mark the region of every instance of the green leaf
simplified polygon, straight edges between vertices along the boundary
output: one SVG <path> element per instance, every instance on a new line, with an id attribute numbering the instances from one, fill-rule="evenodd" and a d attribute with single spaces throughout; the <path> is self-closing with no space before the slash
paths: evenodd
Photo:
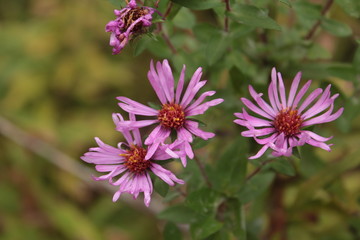
<path id="1" fill-rule="evenodd" d="M 191 229 L 190 229 L 192 236 L 193 239 L 203 239 L 218 231 L 222 228 L 223 224 L 214 219 L 212 216 L 210 216 L 200 221 L 199 221 L 191 225 Z"/>
<path id="2" fill-rule="evenodd" d="M 233 20 L 245 25 L 262 28 L 278 30 L 281 30 L 281 27 L 271 18 L 270 18 L 265 10 L 258 8 L 254 6 L 240 4 L 236 6 L 235 6 L 233 10 L 231 12 L 227 13 Z"/>
<path id="3" fill-rule="evenodd" d="M 275 176 L 276 175 L 272 172 L 259 172 L 253 177 L 248 181 L 246 183 L 242 188 L 237 195 L 239 196 L 240 202 L 244 204 L 249 202 L 253 200 L 259 196 L 261 194 L 269 187 L 273 180 Z"/>
<path id="4" fill-rule="evenodd" d="M 189 9 L 185 8 L 181 8 L 177 15 L 174 17 L 173 21 L 174 25 L 180 28 L 188 29 L 193 28 L 196 22 L 195 16 L 194 15 Z"/>
<path id="5" fill-rule="evenodd" d="M 183 205 L 176 205 L 168 208 L 159 213 L 158 216 L 161 219 L 163 219 L 177 223 L 191 223 L 196 221 L 197 220 L 197 216 L 195 212 L 190 208 Z"/>
<path id="6" fill-rule="evenodd" d="M 294 166 L 289 162 L 292 160 L 288 159 L 282 158 L 277 158 L 272 162 L 268 165 L 277 172 L 286 175 L 291 176 L 295 176 L 295 171 Z"/>
<path id="7" fill-rule="evenodd" d="M 226 149 L 224 153 L 217 162 L 217 164 L 214 169 L 212 173 L 212 177 L 214 186 L 217 190 L 224 192 L 228 192 L 229 194 L 233 194 L 238 191 L 245 179 L 246 175 L 246 169 L 248 161 L 246 154 L 248 150 L 248 144 L 247 140 L 240 136 L 235 138 L 232 144 Z"/>
<path id="8" fill-rule="evenodd" d="M 288 0 L 279 0 L 280 2 L 285 4 L 290 7 L 292 7 L 291 2 Z"/>
<path id="9" fill-rule="evenodd" d="M 228 34 L 222 31 L 218 31 L 213 33 L 208 41 L 208 43 L 206 47 L 206 57 L 207 61 L 210 66 L 217 62 L 224 55 L 226 50 L 228 46 Z"/>
<path id="10" fill-rule="evenodd" d="M 307 58 L 311 60 L 328 59 L 332 58 L 331 57 L 331 53 L 326 49 L 322 46 L 319 44 L 315 43 L 313 44 L 312 44 L 308 50 L 307 54 Z"/>
<path id="11" fill-rule="evenodd" d="M 306 1 L 297 1 L 293 3 L 293 8 L 295 11 L 296 15 L 298 19 L 298 23 L 305 27 L 310 29 L 317 20 L 321 18 L 321 11 L 322 7 L 321 5 L 317 5 Z"/>
<path id="12" fill-rule="evenodd" d="M 195 0 L 197 1 L 191 0 L 171 0 L 171 1 L 180 5 L 187 8 L 197 10 L 203 10 L 208 9 L 222 5 L 222 4 L 220 1 L 216 0 Z"/>
<path id="13" fill-rule="evenodd" d="M 350 16 L 358 18 L 360 17 L 360 1 L 356 0 L 336 0 L 336 2 L 339 6 L 343 8 L 343 10 L 349 14 Z"/>
<path id="14" fill-rule="evenodd" d="M 352 30 L 347 24 L 331 19 L 323 19 L 321 23 L 321 27 L 325 30 L 332 34 L 336 36 L 343 37 L 344 37 L 348 36 L 352 34 Z"/>
<path id="15" fill-rule="evenodd" d="M 218 194 L 214 191 L 208 188 L 202 188 L 200 189 L 190 193 L 189 195 L 186 199 L 186 205 L 194 210 L 194 211 L 202 213 L 207 213 L 214 209 L 215 202 L 218 197 Z"/>
<path id="16" fill-rule="evenodd" d="M 223 210 L 218 213 L 222 215 L 218 216 L 223 220 L 224 224 L 225 222 L 224 229 L 228 229 L 232 232 L 233 232 L 235 236 L 242 240 L 246 240 L 246 222 L 245 211 L 242 206 L 238 199 L 234 198 L 230 198 L 223 202 L 221 206 Z"/>
<path id="17" fill-rule="evenodd" d="M 183 238 L 180 229 L 172 222 L 167 222 L 167 224 L 165 225 L 163 234 L 164 240 L 181 240 Z"/>
<path id="18" fill-rule="evenodd" d="M 316 64 L 312 63 L 308 63 L 302 64 L 303 70 L 303 78 L 321 79 L 329 77 L 336 77 L 353 82 L 356 81 L 356 73 L 354 68 L 352 64 L 344 63 L 339 63 L 335 62 L 329 63 L 322 63 L 316 62 Z"/>
<path id="19" fill-rule="evenodd" d="M 169 185 L 162 180 L 158 178 L 156 178 L 154 185 L 154 189 L 160 196 L 165 197 L 167 194 L 169 189 Z"/>

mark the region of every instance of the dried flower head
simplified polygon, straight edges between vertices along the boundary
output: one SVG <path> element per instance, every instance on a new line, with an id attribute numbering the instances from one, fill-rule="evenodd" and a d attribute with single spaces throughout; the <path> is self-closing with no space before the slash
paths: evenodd
<path id="1" fill-rule="evenodd" d="M 148 27 L 152 24 L 152 15 L 155 10 L 149 7 L 141 7 L 137 6 L 135 0 L 131 0 L 126 7 L 120 10 L 114 10 L 114 12 L 117 17 L 115 20 L 111 21 L 106 25 L 105 30 L 107 32 L 111 32 L 110 41 L 109 45 L 113 47 L 113 54 L 117 54 L 121 52 L 125 45 L 135 36 L 142 34 L 146 32 Z"/>

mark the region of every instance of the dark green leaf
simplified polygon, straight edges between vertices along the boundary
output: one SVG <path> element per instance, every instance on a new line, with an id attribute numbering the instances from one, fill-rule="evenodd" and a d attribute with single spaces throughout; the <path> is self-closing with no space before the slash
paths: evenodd
<path id="1" fill-rule="evenodd" d="M 285 4 L 289 6 L 290 7 L 292 7 L 290 0 L 279 0 L 280 2 Z"/>
<path id="2" fill-rule="evenodd" d="M 294 176 L 295 175 L 295 171 L 294 167 L 290 161 L 292 161 L 289 159 L 281 158 L 277 158 L 272 162 L 268 165 L 277 172 L 282 174 L 290 176 Z"/>
<path id="3" fill-rule="evenodd" d="M 229 13 L 228 14 L 233 20 L 243 24 L 255 27 L 264 28 L 268 29 L 281 30 L 281 28 L 273 19 L 269 17 L 265 10 L 258 8 L 254 6 L 239 4 Z"/>
<path id="4" fill-rule="evenodd" d="M 238 239 L 246 240 L 246 225 L 245 212 L 241 204 L 238 199 L 234 198 L 229 198 L 231 199 L 226 199 L 221 205 L 218 210 L 219 218 L 223 220 L 225 229 L 229 229 L 234 235 L 238 237 Z"/>
<path id="5" fill-rule="evenodd" d="M 181 9 L 175 17 L 174 16 L 173 22 L 175 26 L 186 29 L 193 28 L 196 22 L 195 16 L 194 15 L 189 9 L 185 8 L 181 8 Z"/>
<path id="6" fill-rule="evenodd" d="M 155 190 L 160 196 L 165 197 L 167 194 L 169 189 L 169 185 L 160 179 L 158 178 L 157 177 L 154 184 L 154 188 Z"/>
<path id="7" fill-rule="evenodd" d="M 164 240 L 181 240 L 182 238 L 182 234 L 179 228 L 175 224 L 171 222 L 167 222 L 167 223 L 164 228 L 163 237 L 164 235 Z"/>
<path id="8" fill-rule="evenodd" d="M 219 222 L 212 217 L 211 216 L 206 218 L 191 225 L 191 232 L 193 239 L 203 239 L 218 231 L 222 228 L 223 224 Z"/>
<path id="9" fill-rule="evenodd" d="M 356 0 L 336 0 L 336 3 L 341 7 L 350 15 L 353 17 L 359 18 L 360 16 L 360 1 Z"/>
<path id="10" fill-rule="evenodd" d="M 352 30 L 348 25 L 338 21 L 331 19 L 323 19 L 321 23 L 322 28 L 335 36 L 344 37 L 348 36 L 352 34 Z"/>
<path id="11" fill-rule="evenodd" d="M 217 31 L 219 32 L 214 32 L 210 37 L 210 38 L 206 47 L 206 57 L 207 61 L 210 66 L 217 62 L 224 55 L 226 50 L 228 46 L 228 36 L 225 32 L 221 31 Z"/>
<path id="12" fill-rule="evenodd" d="M 214 187 L 220 191 L 225 192 L 232 194 L 236 192 L 244 181 L 245 180 L 247 163 L 248 161 L 246 154 L 248 149 L 248 144 L 247 140 L 240 136 L 233 140 L 232 144 L 227 147 L 224 153 L 217 162 L 217 164 L 214 169 L 212 176 Z"/>
<path id="13" fill-rule="evenodd" d="M 218 197 L 218 194 L 214 191 L 210 189 L 206 188 L 203 188 L 196 191 L 190 193 L 186 200 L 186 205 L 193 209 L 194 210 L 201 213 L 205 213 L 209 212 L 213 209 L 216 202 L 215 202 Z"/>
<path id="14" fill-rule="evenodd" d="M 197 1 L 191 0 L 171 0 L 171 1 L 180 5 L 184 7 L 196 10 L 203 10 L 212 8 L 221 5 L 221 2 L 217 0 L 195 0 Z"/>
<path id="15" fill-rule="evenodd" d="M 261 194 L 269 187 L 273 180 L 275 175 L 273 172 L 259 172 L 253 177 L 249 180 L 246 183 L 242 188 L 238 194 L 238 196 L 240 200 L 243 204 L 247 203 L 253 200 L 259 196 Z"/>
<path id="16" fill-rule="evenodd" d="M 195 221 L 196 221 L 197 217 L 196 213 L 190 208 L 183 205 L 175 205 L 177 206 L 172 206 L 164 210 L 158 214 L 158 218 L 168 220 L 177 223 L 191 223 Z"/>

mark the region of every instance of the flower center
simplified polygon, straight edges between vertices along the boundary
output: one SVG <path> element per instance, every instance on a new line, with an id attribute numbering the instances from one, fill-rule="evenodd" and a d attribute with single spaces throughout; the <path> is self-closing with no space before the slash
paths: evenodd
<path id="1" fill-rule="evenodd" d="M 281 133 L 284 133 L 285 136 L 290 137 L 295 135 L 299 133 L 302 122 L 302 120 L 296 109 L 288 108 L 286 108 L 281 110 L 275 118 L 274 122 L 273 123 L 276 130 Z"/>
<path id="2" fill-rule="evenodd" d="M 162 125 L 163 126 L 169 128 L 173 128 L 177 129 L 183 126 L 183 125 L 185 121 L 185 114 L 181 106 L 177 104 L 172 103 L 170 104 L 165 104 L 163 105 L 161 110 L 159 110 L 158 119 Z"/>
<path id="3" fill-rule="evenodd" d="M 145 156 L 147 152 L 144 148 L 133 145 L 127 152 L 126 154 L 122 154 L 125 158 L 125 162 L 124 164 L 128 169 L 131 172 L 138 174 L 140 174 L 150 167 L 151 163 L 151 161 L 149 160 L 145 160 Z"/>
<path id="4" fill-rule="evenodd" d="M 144 8 L 137 7 L 130 10 L 123 16 L 122 20 L 124 24 L 123 29 L 124 30 L 128 29 L 134 21 L 135 21 L 141 17 L 144 16 L 150 12 L 146 9 L 142 9 Z M 141 32 L 141 31 L 143 27 L 141 21 L 134 26 L 132 31 L 135 32 Z"/>

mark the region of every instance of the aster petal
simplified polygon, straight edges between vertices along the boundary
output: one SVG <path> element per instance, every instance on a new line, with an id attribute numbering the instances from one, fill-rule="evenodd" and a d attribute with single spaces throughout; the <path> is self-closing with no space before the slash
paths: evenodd
<path id="1" fill-rule="evenodd" d="M 310 95 L 309 93 L 309 95 L 304 101 L 301 105 L 298 110 L 298 114 L 302 114 L 300 113 L 312 102 L 321 94 L 323 90 L 320 88 L 315 89 Z"/>
<path id="2" fill-rule="evenodd" d="M 151 60 L 150 67 L 150 69 L 147 76 L 153 88 L 159 99 L 162 104 L 164 104 L 167 102 L 166 99 L 165 94 L 164 92 L 158 76 L 154 68 L 153 60 Z"/>
<path id="3" fill-rule="evenodd" d="M 190 131 L 193 134 L 205 140 L 207 140 L 214 137 L 215 135 L 214 133 L 202 131 L 202 130 L 198 128 L 199 123 L 187 120 L 185 125 L 186 129 Z"/>
<path id="4" fill-rule="evenodd" d="M 176 90 L 176 96 L 175 103 L 178 104 L 180 103 L 180 99 L 184 84 L 184 80 L 185 76 L 186 67 L 184 64 L 179 78 L 179 79 Z"/>
<path id="5" fill-rule="evenodd" d="M 176 182 L 180 184 L 184 184 L 184 181 L 180 179 L 179 179 L 170 171 L 164 168 L 157 164 L 153 163 L 150 168 L 152 172 L 160 178 L 169 185 L 172 186 L 176 185 L 175 184 L 174 182 Z"/>
<path id="6" fill-rule="evenodd" d="M 204 103 L 192 109 L 193 110 L 185 111 L 185 112 L 187 116 L 193 116 L 197 115 L 202 114 L 210 107 L 215 106 L 223 102 L 224 100 L 225 99 L 218 98 Z"/>
<path id="7" fill-rule="evenodd" d="M 241 133 L 242 136 L 247 137 L 255 137 L 264 136 L 272 133 L 276 131 L 275 128 L 271 127 L 272 128 L 267 128 L 255 129 L 244 131 Z"/>
<path id="8" fill-rule="evenodd" d="M 249 100 L 245 98 L 241 98 L 241 99 L 245 106 L 246 106 L 251 110 L 256 113 L 264 117 L 273 120 L 271 119 L 275 119 L 273 117 L 256 106 L 250 101 Z"/>
<path id="9" fill-rule="evenodd" d="M 118 123 L 116 127 L 116 130 L 123 132 L 123 130 L 124 128 L 128 130 L 132 130 L 138 128 L 140 128 L 151 125 L 158 122 L 158 120 L 156 119 L 152 120 L 146 120 L 128 121 L 123 121 Z"/>
<path id="10" fill-rule="evenodd" d="M 262 139 L 255 137 L 254 136 L 255 141 L 259 144 L 264 145 L 271 143 L 273 143 L 276 138 L 278 135 L 278 133 L 274 132 L 276 133 L 274 133 L 268 137 L 264 138 L 260 138 Z"/>
<path id="11" fill-rule="evenodd" d="M 121 165 L 122 166 L 115 167 L 117 168 L 112 169 L 112 171 L 105 175 L 103 175 L 99 177 L 93 177 L 94 180 L 99 181 L 111 179 L 111 178 L 120 174 L 125 171 L 126 171 L 126 168 L 125 167 Z"/>
<path id="12" fill-rule="evenodd" d="M 330 152 L 331 150 L 330 146 L 333 144 L 330 145 L 326 144 L 327 143 L 317 141 L 311 138 L 309 139 L 305 142 L 313 146 L 318 147 Z"/>
<path id="13" fill-rule="evenodd" d="M 269 147 L 270 146 L 264 145 L 257 153 L 257 154 L 250 157 L 248 158 L 251 159 L 255 159 L 261 157 L 266 151 Z"/>
<path id="14" fill-rule="evenodd" d="M 119 186 L 128 181 L 130 177 L 131 173 L 129 172 L 125 172 L 125 174 L 124 174 L 116 181 L 115 182 L 111 181 L 110 180 L 111 185 L 118 186 Z"/>
<path id="15" fill-rule="evenodd" d="M 142 146 L 142 142 L 140 132 L 138 128 L 133 129 L 132 131 L 134 138 L 134 144 L 138 146 Z M 136 121 L 136 118 L 134 114 L 132 113 L 130 113 L 129 116 L 130 121 Z"/>
<path id="16" fill-rule="evenodd" d="M 275 68 L 272 69 L 271 78 L 271 82 L 270 87 L 272 91 L 273 94 L 272 95 L 278 110 L 281 110 L 282 108 L 281 104 L 280 104 L 278 92 L 277 81 L 277 73 Z"/>
<path id="17" fill-rule="evenodd" d="M 184 94 L 181 103 L 179 104 L 185 108 L 187 106 L 183 103 L 186 101 L 187 102 L 189 102 L 193 99 L 188 100 L 189 95 L 190 95 L 193 90 L 193 88 L 197 85 L 201 78 L 202 74 L 202 69 L 200 66 L 195 72 L 192 77 Z"/>
<path id="18" fill-rule="evenodd" d="M 305 130 L 301 131 L 306 134 L 312 138 L 313 139 L 320 142 L 325 142 L 333 138 L 332 136 L 327 138 L 321 136 L 311 131 Z"/>
<path id="19" fill-rule="evenodd" d="M 301 79 L 302 73 L 300 72 L 298 72 L 293 80 L 289 94 L 287 106 L 289 107 L 292 106 L 294 98 L 295 98 L 296 92 L 298 88 L 299 83 Z"/>
<path id="20" fill-rule="evenodd" d="M 186 108 L 194 98 L 195 96 L 201 88 L 205 85 L 207 81 L 205 80 L 203 81 L 201 81 L 194 86 L 191 90 L 188 96 L 186 97 L 188 98 L 183 98 L 182 102 L 181 104 L 183 108 Z"/>
<path id="21" fill-rule="evenodd" d="M 151 144 L 162 135 L 164 135 L 160 132 L 165 131 L 170 131 L 170 130 L 163 128 L 160 124 L 154 128 L 147 138 L 146 138 L 144 143 L 147 145 L 150 145 Z"/>
<path id="22" fill-rule="evenodd" d="M 186 108 L 186 111 L 190 111 L 198 106 L 204 101 L 206 97 L 211 96 L 212 96 L 217 92 L 213 91 L 207 91 L 200 95 L 200 96 L 196 101 Z"/>
<path id="23" fill-rule="evenodd" d="M 169 101 L 172 102 L 174 102 L 174 79 L 172 71 L 167 60 L 165 59 L 163 62 L 162 66 L 164 77 L 165 75 L 166 82 L 170 97 Z"/>
<path id="24" fill-rule="evenodd" d="M 186 129 L 184 127 L 180 127 L 182 128 L 177 129 L 178 140 L 183 140 L 187 142 L 192 142 L 193 140 L 191 133 Z"/>
<path id="25" fill-rule="evenodd" d="M 130 99 L 126 97 L 117 97 L 117 99 L 124 103 L 118 103 L 118 104 L 123 110 L 134 114 L 146 116 L 157 116 L 159 111 L 154 109 L 137 102 Z"/>
<path id="26" fill-rule="evenodd" d="M 332 104 L 328 111 L 323 114 L 319 116 L 308 120 L 304 122 L 303 121 L 302 127 L 308 126 L 316 124 L 324 123 L 333 121 L 339 117 L 343 112 L 344 108 L 340 108 L 337 112 L 331 115 L 332 109 L 333 111 L 333 106 Z"/>
<path id="27" fill-rule="evenodd" d="M 171 94 L 169 87 L 168 81 L 172 81 L 172 85 L 174 84 L 174 80 L 173 78 L 169 79 L 167 79 L 165 74 L 163 70 L 163 64 L 160 63 L 162 62 L 157 62 L 156 64 L 156 68 L 159 80 L 160 83 L 165 96 L 168 102 L 173 102 L 173 99 L 171 95 L 173 95 L 173 91 Z M 165 59 L 164 61 L 164 65 L 166 65 L 167 61 Z"/>
<path id="28" fill-rule="evenodd" d="M 248 124 L 254 127 L 268 126 L 272 126 L 272 121 L 269 121 L 267 120 L 254 117 L 248 114 L 246 110 L 243 107 L 243 119 L 248 121 Z"/>
<path id="29" fill-rule="evenodd" d="M 120 113 L 113 113 L 112 115 L 113 121 L 116 127 L 124 121 L 124 119 Z M 124 137 L 129 144 L 133 144 L 133 141 L 134 143 L 131 133 L 130 135 L 130 131 L 125 128 L 121 130 L 122 133 Z"/>
<path id="30" fill-rule="evenodd" d="M 264 94 L 261 94 L 257 93 L 251 85 L 249 85 L 249 91 L 251 95 L 258 105 L 263 111 L 267 113 L 273 117 L 277 116 L 276 115 L 276 113 L 273 108 L 268 105 L 261 97 Z"/>
<path id="31" fill-rule="evenodd" d="M 297 108 L 298 103 L 300 102 L 302 98 L 305 94 L 310 86 L 312 82 L 310 79 L 309 81 L 307 81 L 305 85 L 302 87 L 296 96 L 294 102 L 292 103 L 292 107 L 295 108 Z"/>
<path id="32" fill-rule="evenodd" d="M 287 107 L 286 98 L 285 88 L 281 73 L 279 71 L 277 74 L 278 76 L 279 84 L 278 88 L 279 87 L 280 98 L 281 100 L 282 108 L 286 108 Z"/>

